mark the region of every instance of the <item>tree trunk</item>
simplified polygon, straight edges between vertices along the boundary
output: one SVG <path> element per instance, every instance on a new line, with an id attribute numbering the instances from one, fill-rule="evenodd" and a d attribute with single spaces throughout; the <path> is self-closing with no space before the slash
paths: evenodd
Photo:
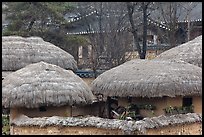
<path id="1" fill-rule="evenodd" d="M 132 4 L 129 2 L 125 3 L 127 4 L 127 7 L 129 19 L 132 29 L 132 33 L 134 38 L 134 42 L 137 48 L 137 49 L 140 59 L 142 59 L 142 55 L 141 48 L 139 42 L 139 40 L 136 27 L 135 27 L 133 19 L 133 15 L 134 5 L 130 5 Z"/>
<path id="2" fill-rule="evenodd" d="M 145 59 L 146 57 L 147 43 L 146 45 L 147 41 L 147 5 L 143 2 L 142 2 L 143 16 L 143 43 L 142 54 L 141 59 Z"/>
<path id="3" fill-rule="evenodd" d="M 77 62 L 77 65 L 79 63 L 79 59 L 78 55 L 79 57 L 78 52 L 78 48 L 79 50 L 78 46 L 74 46 L 70 49 L 72 49 L 70 52 L 70 54 L 71 52 L 74 58 Z"/>
<path id="4" fill-rule="evenodd" d="M 102 15 L 103 9 L 102 11 L 103 5 L 102 1 L 100 4 L 100 9 L 99 22 L 99 38 L 100 38 L 99 42 L 100 40 L 99 45 L 99 53 L 102 54 L 103 52 L 103 48 L 104 44 L 102 43 L 104 43 L 104 39 L 102 29 Z"/>
<path id="5" fill-rule="evenodd" d="M 31 31 L 33 25 L 35 21 L 35 19 L 32 19 L 30 23 L 29 22 L 28 31 Z"/>
<path id="6" fill-rule="evenodd" d="M 190 41 L 190 15 L 188 13 L 188 18 L 187 31 L 188 29 L 187 34 L 187 41 Z"/>

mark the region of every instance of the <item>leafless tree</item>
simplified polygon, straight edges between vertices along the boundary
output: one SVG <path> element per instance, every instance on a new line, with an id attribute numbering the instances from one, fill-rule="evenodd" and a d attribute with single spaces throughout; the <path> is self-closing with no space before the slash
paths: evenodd
<path id="1" fill-rule="evenodd" d="M 131 25 L 133 37 L 134 37 L 134 42 L 137 48 L 137 50 L 139 54 L 140 58 L 142 58 L 141 54 L 142 56 L 142 53 L 141 48 L 139 42 L 139 38 L 137 30 L 138 30 L 138 29 L 135 24 L 133 17 L 134 10 L 136 5 L 137 5 L 137 3 L 131 2 L 127 2 L 126 5 L 127 3 L 127 7 L 129 19 Z"/>
<path id="2" fill-rule="evenodd" d="M 106 24 L 105 31 L 108 33 L 105 33 L 106 49 L 106 55 L 111 67 L 114 67 L 119 65 L 123 63 L 129 59 L 126 55 L 126 53 L 132 49 L 132 39 L 131 35 L 127 29 L 129 26 L 129 24 L 127 22 L 128 17 L 127 12 L 125 7 L 125 3 L 117 2 L 119 3 L 106 3 Z"/>
<path id="3" fill-rule="evenodd" d="M 163 36 L 162 40 L 166 40 L 165 42 L 170 44 L 171 47 L 175 47 L 176 45 L 181 44 L 180 41 L 181 41 L 179 37 L 181 37 L 182 41 L 185 41 L 186 43 L 185 36 L 183 37 L 179 36 L 178 31 L 180 29 L 178 25 L 179 24 L 179 20 L 188 21 L 187 30 L 187 34 L 188 34 L 187 38 L 189 41 L 190 37 L 190 32 L 191 28 L 190 23 L 191 12 L 195 6 L 198 4 L 195 2 L 158 2 L 155 4 L 159 7 L 155 13 L 154 12 L 155 16 L 151 18 L 153 18 L 161 23 L 166 25 L 168 29 L 167 30 Z"/>
<path id="4" fill-rule="evenodd" d="M 185 15 L 185 20 L 189 21 L 188 22 L 187 27 L 187 41 L 190 41 L 190 35 L 191 29 L 193 25 L 191 22 L 191 15 L 192 17 L 191 13 L 194 8 L 198 5 L 198 2 L 184 2 L 180 3 L 181 8 L 185 9 L 183 10 L 186 11 L 184 17 Z"/>
<path id="5" fill-rule="evenodd" d="M 137 48 L 137 49 L 140 59 L 145 59 L 146 55 L 147 45 L 147 34 L 148 24 L 148 20 L 147 20 L 150 13 L 149 14 L 149 10 L 153 10 L 155 9 L 150 6 L 154 3 L 152 2 L 126 2 L 127 10 L 128 10 L 129 20 L 131 27 L 132 33 L 134 38 L 134 42 Z M 139 40 L 140 38 L 139 34 L 141 30 L 140 31 L 139 26 L 140 28 L 142 23 L 142 41 L 142 48 L 141 48 Z M 139 24 L 137 23 L 135 22 L 139 22 Z"/>
<path id="6" fill-rule="evenodd" d="M 128 25 L 127 22 L 127 11 L 125 5 L 125 3 L 119 2 L 90 2 L 88 7 L 92 7 L 92 11 L 96 11 L 95 18 L 93 14 L 93 16 L 88 18 L 84 18 L 83 23 L 87 25 L 86 26 L 87 31 L 91 32 L 93 30 L 97 31 L 96 33 L 86 35 L 88 36 L 90 40 L 90 44 L 92 47 L 92 57 L 93 69 L 95 70 L 99 68 L 105 63 L 106 67 L 110 68 L 119 65 L 123 63 L 129 59 L 126 54 L 129 51 L 133 48 L 131 44 L 131 40 L 132 38 L 130 34 L 127 30 Z M 84 12 L 81 8 L 79 12 Z"/>

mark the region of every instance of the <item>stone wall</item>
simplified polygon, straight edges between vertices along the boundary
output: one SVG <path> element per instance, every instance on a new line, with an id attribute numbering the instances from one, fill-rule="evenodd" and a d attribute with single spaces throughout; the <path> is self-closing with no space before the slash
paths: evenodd
<path id="1" fill-rule="evenodd" d="M 14 135 L 122 135 L 124 134 L 121 130 L 117 129 L 107 129 L 92 127 L 60 127 L 56 126 L 42 127 L 36 127 L 33 126 L 29 127 L 15 127 L 14 130 Z M 200 123 L 194 123 L 192 124 L 179 125 L 173 126 L 169 126 L 161 128 L 155 129 L 147 129 L 146 134 L 147 135 L 201 135 L 202 133 L 202 127 Z M 135 132 L 135 134 L 140 134 L 142 133 Z"/>
<path id="2" fill-rule="evenodd" d="M 155 134 L 153 135 L 169 134 L 171 135 L 188 134 L 192 135 L 197 134 L 202 134 L 202 115 L 194 113 L 190 113 L 186 114 L 182 114 L 167 116 L 162 115 L 158 117 L 146 118 L 142 120 L 138 121 L 130 121 L 114 119 L 107 119 L 96 117 L 59 117 L 55 116 L 51 117 L 35 118 L 30 118 L 24 115 L 21 116 L 13 120 L 11 124 L 12 126 L 11 130 L 11 134 L 17 135 L 28 134 L 42 134 L 40 135 L 47 134 L 56 134 L 60 135 L 64 134 L 69 135 L 73 134 L 78 135 L 105 135 L 112 134 L 110 135 L 131 134 L 150 135 Z"/>

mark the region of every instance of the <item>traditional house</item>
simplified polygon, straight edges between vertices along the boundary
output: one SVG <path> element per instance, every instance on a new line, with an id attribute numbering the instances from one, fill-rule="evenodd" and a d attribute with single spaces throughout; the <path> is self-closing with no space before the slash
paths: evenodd
<path id="1" fill-rule="evenodd" d="M 96 35 L 100 33 L 108 33 L 112 31 L 122 32 L 123 30 L 128 36 L 131 31 L 127 31 L 131 28 L 130 27 L 128 16 L 126 16 L 127 12 L 125 9 L 121 10 L 117 10 L 117 8 L 112 9 L 104 8 L 102 14 L 94 5 L 84 4 L 84 6 L 79 6 L 80 10 L 76 11 L 76 12 L 71 14 L 67 14 L 67 19 L 69 23 L 70 21 L 70 26 L 67 31 L 67 35 L 79 35 L 90 36 L 94 34 Z M 171 34 L 172 29 L 170 23 L 167 16 L 165 17 L 168 19 L 163 19 L 162 11 L 158 10 L 153 10 L 149 15 L 147 21 L 148 24 L 147 29 L 147 54 L 146 58 L 151 59 L 166 50 L 171 48 L 167 35 Z M 190 14 L 187 8 L 189 3 L 185 2 L 181 7 L 177 9 L 176 18 L 179 20 L 175 20 L 175 24 L 174 28 L 176 40 L 175 38 L 175 45 L 179 45 L 185 42 L 189 39 L 191 40 L 198 36 L 202 34 L 202 2 L 195 3 L 198 4 L 190 10 L 191 14 Z M 91 55 L 90 55 L 92 48 L 88 45 L 83 47 L 79 47 L 79 54 L 83 56 L 79 56 L 81 63 L 88 59 L 89 60 Z M 127 56 L 125 57 L 139 58 L 136 47 L 133 42 L 133 48 L 126 52 Z M 110 23 L 117 22 L 117 17 L 122 17 L 125 23 L 120 27 L 118 29 L 114 29 L 113 25 L 110 25 Z M 138 27 L 138 32 L 139 40 L 142 46 L 142 37 L 143 33 L 142 27 Z M 140 13 L 139 9 L 134 9 L 137 10 L 134 14 L 138 26 L 142 24 L 142 22 L 138 22 L 137 12 Z M 157 4 L 153 3 L 150 8 L 154 9 Z M 168 8 L 168 4 L 163 3 L 163 6 Z M 129 37 L 131 42 L 134 39 Z M 190 20 L 186 17 L 190 16 Z M 82 3 L 78 5 L 83 5 Z"/>
<path id="2" fill-rule="evenodd" d="M 77 64 L 72 55 L 59 48 L 52 44 L 48 42 L 45 42 L 42 38 L 38 37 L 29 37 L 27 38 L 19 36 L 2 36 L 2 80 L 9 74 L 30 64 L 35 63 L 42 61 L 53 64 L 57 65 L 65 69 L 69 69 L 75 71 L 77 68 Z M 3 113 L 8 114 L 8 109 L 3 108 Z"/>
<path id="3" fill-rule="evenodd" d="M 70 26 L 67 33 L 69 35 L 81 35 L 85 36 L 89 38 L 90 36 L 97 35 L 101 33 L 105 36 L 107 35 L 102 33 L 111 33 L 112 31 L 120 33 L 124 33 L 129 36 L 129 34 L 131 36 L 131 32 L 129 31 L 130 27 L 127 27 L 129 23 L 128 18 L 126 15 L 128 11 L 121 11 L 109 9 L 104 11 L 102 16 L 98 10 L 94 9 L 94 7 L 90 8 L 90 12 L 89 12 L 84 15 L 79 14 L 81 13 L 70 14 L 72 15 L 67 15 L 68 22 L 70 22 Z M 156 56 L 158 54 L 170 48 L 169 45 L 163 42 L 162 43 L 157 41 L 157 32 L 159 28 L 161 32 L 162 31 L 165 31 L 169 29 L 164 25 L 162 25 L 148 18 L 148 22 L 147 43 L 147 58 L 151 58 Z M 84 62 L 88 58 L 90 63 L 91 61 L 92 48 L 90 45 L 86 45 L 88 46 L 79 47 L 79 62 Z M 127 57 L 134 58 L 138 58 L 137 49 L 133 42 L 132 48 L 128 52 L 128 49 L 126 53 Z M 119 16 L 123 17 L 123 20 L 126 24 L 120 27 L 121 28 L 115 29 L 112 24 L 111 26 L 110 24 L 114 22 L 116 23 L 118 22 L 117 17 L 121 17 Z M 141 27 L 139 28 L 138 29 L 138 33 L 141 46 L 142 44 L 142 40 L 141 42 L 142 36 L 142 31 Z M 101 27 L 100 29 L 99 23 L 101 20 Z M 130 39 L 130 41 L 134 40 L 132 36 Z M 125 13 L 122 16 L 121 13 Z M 101 19 L 99 16 L 101 15 Z"/>
<path id="4" fill-rule="evenodd" d="M 10 122 L 21 115 L 25 115 L 32 118 L 39 117 L 62 116 L 77 116 L 94 115 L 95 111 L 93 111 L 94 107 L 89 104 L 92 104 L 95 98 L 87 84 L 79 77 L 70 70 L 66 70 L 58 66 L 50 64 L 43 62 L 38 62 L 40 63 L 31 64 L 8 75 L 2 82 L 2 106 L 6 108 L 10 108 Z M 12 133 L 12 127 L 11 129 L 11 135 Z"/>
<path id="5" fill-rule="evenodd" d="M 195 38 L 202 34 L 202 2 L 189 2 L 175 3 L 171 3 L 161 2 L 157 10 L 153 10 L 149 16 L 148 18 L 150 25 L 151 30 L 153 30 L 154 34 L 154 36 L 162 41 L 162 35 L 165 35 L 165 31 L 161 31 L 161 28 L 165 28 L 162 30 L 166 30 L 167 33 L 173 31 L 176 39 L 175 40 L 175 44 L 178 45 L 182 44 Z M 173 8 L 173 6 L 175 6 L 178 8 Z M 171 13 L 169 12 L 172 11 Z"/>
<path id="6" fill-rule="evenodd" d="M 42 38 L 38 37 L 30 37 L 26 38 L 19 36 L 2 36 L 2 74 L 3 78 L 10 73 L 22 68 L 29 64 L 36 63 L 42 61 L 53 64 L 57 65 L 65 69 L 70 69 L 74 71 L 77 69 L 77 64 L 73 56 L 63 50 L 48 42 L 45 42 Z"/>
<path id="7" fill-rule="evenodd" d="M 91 84 L 92 91 L 95 95 L 99 95 L 103 97 L 104 101 L 107 99 L 108 109 L 108 116 L 110 119 L 112 112 L 118 111 L 116 112 L 120 114 L 119 111 L 120 106 L 127 110 L 127 107 L 134 107 L 136 108 L 134 113 L 138 114 L 138 118 L 147 117 L 157 116 L 165 114 L 172 114 L 174 110 L 178 111 L 182 111 L 177 113 L 186 113 L 181 110 L 187 109 L 191 110 L 187 112 L 202 113 L 202 70 L 200 67 L 187 63 L 179 61 L 155 60 L 144 60 L 136 59 L 127 62 L 121 65 L 111 69 L 98 76 Z M 116 106 L 112 106 L 111 102 L 114 102 Z M 121 110 L 122 113 L 126 110 Z"/>
<path id="8" fill-rule="evenodd" d="M 190 41 L 173 48 L 166 51 L 157 56 L 155 59 L 160 59 L 177 60 L 181 60 L 187 62 L 191 64 L 198 65 L 196 66 L 202 67 L 202 35 Z"/>

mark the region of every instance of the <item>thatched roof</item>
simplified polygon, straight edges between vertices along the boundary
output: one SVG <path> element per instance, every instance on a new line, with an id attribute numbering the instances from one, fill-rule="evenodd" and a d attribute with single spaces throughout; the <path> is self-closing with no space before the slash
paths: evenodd
<path id="1" fill-rule="evenodd" d="M 31 37 L 25 38 L 18 36 L 2 36 L 2 71 L 14 71 L 24 67 L 29 64 L 36 63 L 40 61 L 42 61 L 53 64 L 57 65 L 65 69 L 69 69 L 76 70 L 77 68 L 77 64 L 72 55 L 68 53 L 56 46 L 48 42 L 45 42 L 42 38 L 38 37 Z"/>
<path id="2" fill-rule="evenodd" d="M 121 65 L 111 69 L 103 73 L 96 78 L 91 84 L 92 92 L 97 95 L 98 94 L 103 94 L 104 97 L 111 96 L 128 97 L 126 96 L 139 97 L 157 97 L 168 96 L 170 97 L 192 95 L 202 95 L 202 68 L 185 62 L 179 61 L 157 60 L 148 60 L 136 59 L 127 62 Z"/>
<path id="3" fill-rule="evenodd" d="M 145 134 L 147 129 L 161 128 L 166 126 L 170 126 L 179 125 L 177 124 L 183 125 L 189 123 L 198 123 L 196 122 L 202 123 L 202 115 L 200 114 L 193 113 L 189 113 L 187 114 L 180 114 L 168 116 L 161 115 L 161 116 L 149 118 L 144 118 L 143 120 L 135 121 L 130 121 L 114 119 L 108 119 L 96 117 L 86 117 L 82 118 L 78 117 L 61 117 L 57 116 L 49 117 L 34 118 L 30 118 L 24 115 L 22 115 L 19 117 L 11 121 L 12 126 L 13 125 L 20 126 L 34 126 L 45 127 L 50 126 L 69 127 L 77 127 L 75 126 L 82 127 L 93 127 L 105 129 L 117 129 L 122 130 L 124 134 L 133 134 L 135 130 L 136 131 L 139 131 L 140 134 Z"/>
<path id="4" fill-rule="evenodd" d="M 4 78 L 8 75 L 14 71 L 2 71 L 2 78 Z"/>
<path id="5" fill-rule="evenodd" d="M 166 51 L 157 56 L 155 59 L 160 59 L 181 60 L 187 62 L 191 64 L 198 65 L 196 66 L 202 67 L 202 35 L 190 41 L 173 48 Z"/>
<path id="6" fill-rule="evenodd" d="M 94 96 L 90 89 L 84 81 L 70 70 L 66 70 L 55 65 L 42 62 L 38 62 L 40 63 L 31 64 L 8 75 L 2 82 L 2 106 L 6 107 L 22 107 L 33 108 L 41 106 L 52 106 L 73 105 L 78 105 L 89 104 L 93 102 Z"/>

